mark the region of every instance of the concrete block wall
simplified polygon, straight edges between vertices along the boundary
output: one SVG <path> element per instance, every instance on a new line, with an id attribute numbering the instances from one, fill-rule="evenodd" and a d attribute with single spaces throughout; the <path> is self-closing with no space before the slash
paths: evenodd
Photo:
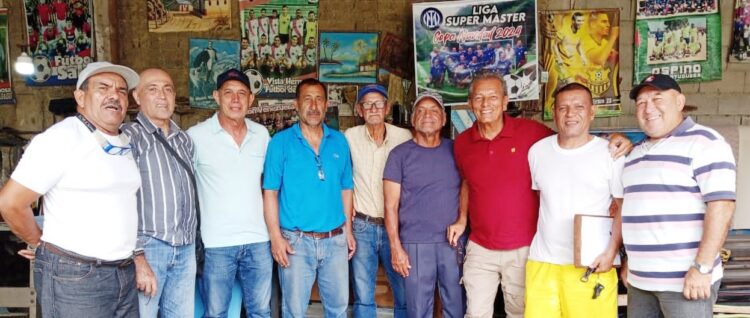
<path id="1" fill-rule="evenodd" d="M 90 0 L 98 7 L 110 7 L 116 19 L 102 16 L 95 22 L 97 31 L 107 29 L 116 31 L 115 45 L 103 45 L 98 49 L 117 62 L 128 65 L 139 71 L 150 66 L 165 68 L 175 80 L 178 96 L 187 96 L 188 83 L 187 74 L 189 38 L 215 38 L 238 39 L 240 32 L 238 15 L 232 17 L 232 28 L 228 30 L 160 34 L 147 32 L 145 1 Z M 750 94 L 750 64 L 725 63 L 730 43 L 733 0 L 721 0 L 723 80 L 719 81 L 682 85 L 689 105 L 697 106 L 697 110 L 690 113 L 698 122 L 710 125 L 750 125 L 750 105 L 746 106 L 744 102 Z M 343 31 L 372 31 L 389 32 L 411 39 L 411 0 L 320 0 L 319 9 L 320 30 Z M 637 127 L 633 104 L 627 97 L 632 85 L 633 41 L 635 0 L 538 0 L 538 10 L 549 10 L 603 8 L 620 8 L 620 72 L 624 114 L 619 117 L 595 119 L 594 127 Z M 14 88 L 17 98 L 16 105 L 0 105 L 0 125 L 31 132 L 44 130 L 58 120 L 46 110 L 50 99 L 72 96 L 73 87 L 27 87 L 14 72 Z M 21 51 L 15 44 L 21 44 L 25 38 L 22 34 L 25 29 L 22 0 L 0 0 L 3 5 L 10 9 L 10 55 L 13 60 Z M 209 116 L 211 111 L 198 110 L 178 117 L 182 127 L 188 127 Z M 232 0 L 233 12 L 238 12 L 238 3 Z M 344 119 L 341 125 L 346 126 L 352 123 Z"/>

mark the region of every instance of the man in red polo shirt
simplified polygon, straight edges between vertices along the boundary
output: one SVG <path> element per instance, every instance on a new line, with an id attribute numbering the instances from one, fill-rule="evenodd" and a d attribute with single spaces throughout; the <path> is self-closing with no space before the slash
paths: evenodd
<path id="1" fill-rule="evenodd" d="M 466 317 L 492 317 L 498 283 L 502 284 L 507 317 L 524 317 L 525 268 L 529 246 L 536 231 L 539 203 L 538 195 L 532 190 L 528 159 L 528 151 L 533 144 L 555 132 L 538 122 L 510 117 L 503 112 L 507 109 L 508 100 L 505 83 L 501 75 L 489 72 L 481 72 L 474 77 L 470 87 L 468 103 L 477 119 L 474 125 L 457 137 L 454 146 L 455 159 L 463 180 L 461 192 L 461 217 L 448 230 L 449 241 L 454 244 L 465 228 L 468 218 L 471 230 L 467 247 L 463 281 L 467 294 L 467 306 Z M 610 149 L 619 144 L 615 152 L 617 158 L 628 151 L 633 146 L 624 136 L 617 136 L 610 143 Z"/>

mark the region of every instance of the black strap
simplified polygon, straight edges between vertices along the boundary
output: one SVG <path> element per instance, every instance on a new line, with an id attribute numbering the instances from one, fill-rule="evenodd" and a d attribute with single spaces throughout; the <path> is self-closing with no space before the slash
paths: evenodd
<path id="1" fill-rule="evenodd" d="M 75 117 L 76 116 L 92 133 L 96 131 L 97 129 L 93 124 L 80 113 L 76 113 Z M 118 130 L 118 134 L 121 134 L 122 132 L 119 128 Z"/>
<path id="2" fill-rule="evenodd" d="M 163 136 L 159 134 L 158 129 L 154 133 L 155 138 L 163 144 L 168 151 L 186 171 L 192 183 L 193 187 L 195 202 L 196 211 L 198 226 L 200 226 L 200 209 L 198 195 L 196 179 L 194 175 L 190 165 L 182 159 Z M 140 125 L 145 128 L 145 127 L 137 118 L 133 120 Z"/>

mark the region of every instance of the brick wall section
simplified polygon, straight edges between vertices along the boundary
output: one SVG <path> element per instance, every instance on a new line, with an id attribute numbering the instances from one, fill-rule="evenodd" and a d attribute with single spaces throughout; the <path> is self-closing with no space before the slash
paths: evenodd
<path id="1" fill-rule="evenodd" d="M 110 56 L 138 71 L 148 67 L 160 67 L 166 69 L 174 78 L 179 96 L 187 96 L 188 41 L 190 37 L 235 39 L 239 37 L 239 16 L 232 17 L 233 29 L 217 31 L 161 34 L 147 32 L 145 1 L 91 0 L 100 7 L 113 6 L 117 19 L 97 19 L 97 30 L 112 28 L 118 40 Z M 723 77 L 721 81 L 682 85 L 688 104 L 698 106 L 691 114 L 698 122 L 709 125 L 750 125 L 750 107 L 743 104 L 750 92 L 750 64 L 725 63 L 730 43 L 733 0 L 721 0 L 722 24 L 722 43 Z M 345 31 L 370 31 L 391 32 L 411 39 L 411 1 L 401 0 L 320 0 L 320 30 Z M 597 127 L 636 127 L 633 103 L 626 97 L 632 86 L 633 35 L 634 21 L 634 2 L 629 0 L 538 0 L 538 10 L 551 10 L 619 7 L 621 11 L 620 32 L 621 89 L 623 96 L 623 116 L 612 118 L 598 118 L 593 125 Z M 45 129 L 57 120 L 46 110 L 50 98 L 72 97 L 72 87 L 26 87 L 14 72 L 14 84 L 17 100 L 16 105 L 0 105 L 0 125 L 27 131 L 37 131 Z M 10 56 L 14 60 L 21 50 L 15 45 L 23 42 L 24 18 L 21 0 L 3 0 L 3 4 L 10 9 Z M 210 115 L 210 111 L 197 110 L 179 117 L 181 126 L 188 127 Z M 342 118 L 342 127 L 353 124 L 349 118 Z M 234 12 L 238 10 L 237 2 L 232 0 Z M 107 52 L 110 48 L 100 45 L 99 49 Z"/>

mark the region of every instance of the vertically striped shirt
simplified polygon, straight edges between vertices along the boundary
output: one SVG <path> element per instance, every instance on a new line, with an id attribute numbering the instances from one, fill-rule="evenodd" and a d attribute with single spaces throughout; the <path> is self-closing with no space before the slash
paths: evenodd
<path id="1" fill-rule="evenodd" d="M 168 243 L 173 246 L 179 246 L 194 243 L 197 223 L 193 185 L 186 170 L 155 136 L 157 133 L 162 135 L 192 170 L 191 157 L 193 150 L 193 144 L 189 136 L 174 123 L 170 121 L 170 131 L 168 137 L 161 129 L 156 127 L 143 113 L 139 111 L 137 118 L 140 124 L 134 121 L 123 125 L 122 130 L 130 137 L 133 148 L 132 152 L 138 166 L 142 182 L 141 189 L 137 192 L 138 204 L 138 229 L 139 239 L 137 245 L 137 250 L 143 247 L 141 236 L 152 237 Z"/>
<path id="2" fill-rule="evenodd" d="M 644 142 L 636 146 L 626 160 L 622 178 L 624 189 L 624 202 L 622 212 L 622 234 L 628 257 L 628 283 L 642 290 L 682 292 L 686 273 L 694 263 L 702 236 L 707 203 L 719 200 L 735 200 L 735 161 L 730 147 L 720 134 L 709 128 L 695 123 L 688 117 L 667 136 L 653 143 Z M 724 275 L 719 258 L 716 254 L 712 282 L 719 280 Z"/>

